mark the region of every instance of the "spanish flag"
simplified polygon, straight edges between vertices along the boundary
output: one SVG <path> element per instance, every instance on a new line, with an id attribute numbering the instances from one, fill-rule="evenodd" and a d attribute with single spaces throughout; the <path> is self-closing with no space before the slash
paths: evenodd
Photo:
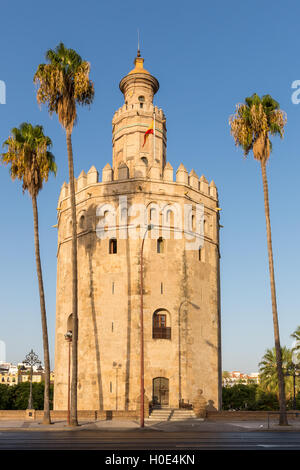
<path id="1" fill-rule="evenodd" d="M 144 142 L 142 148 L 145 144 L 147 139 L 150 134 L 153 134 L 154 123 L 153 119 L 152 122 L 150 126 L 147 130 L 144 135 Z"/>

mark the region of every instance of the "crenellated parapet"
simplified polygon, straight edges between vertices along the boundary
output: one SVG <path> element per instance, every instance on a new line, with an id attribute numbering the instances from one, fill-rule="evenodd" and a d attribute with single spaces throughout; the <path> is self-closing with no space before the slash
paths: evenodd
<path id="1" fill-rule="evenodd" d="M 218 195 L 217 188 L 213 180 L 209 184 L 204 175 L 199 178 L 196 172 L 192 169 L 189 174 L 183 163 L 177 168 L 175 180 L 174 177 L 174 171 L 172 165 L 167 161 L 163 171 L 157 162 L 153 162 L 152 166 L 148 168 L 142 159 L 135 167 L 133 177 L 130 176 L 128 167 L 125 162 L 121 162 L 115 173 L 110 164 L 106 164 L 102 171 L 102 179 L 99 179 L 98 171 L 93 165 L 86 174 L 83 170 L 75 181 L 75 189 L 77 194 L 92 185 L 101 184 L 112 184 L 133 181 L 139 179 L 143 179 L 150 182 L 175 183 L 182 184 L 215 200 L 218 200 Z M 59 202 L 69 197 L 69 186 L 65 181 L 62 186 L 59 198 Z"/>
<path id="2" fill-rule="evenodd" d="M 151 103 L 143 103 L 143 108 L 140 107 L 140 103 L 134 103 L 132 104 L 125 104 L 116 111 L 113 116 L 112 123 L 114 126 L 118 122 L 120 117 L 124 118 L 124 113 L 126 113 L 126 117 L 129 117 L 133 111 L 135 116 L 138 113 L 139 116 L 143 116 L 143 115 L 152 117 L 154 112 L 157 119 L 162 120 L 166 119 L 165 115 L 162 109 L 155 106 Z"/>

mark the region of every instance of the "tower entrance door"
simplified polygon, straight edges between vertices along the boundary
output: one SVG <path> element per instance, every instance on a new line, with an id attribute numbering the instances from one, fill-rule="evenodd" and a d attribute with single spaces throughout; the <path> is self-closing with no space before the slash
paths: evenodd
<path id="1" fill-rule="evenodd" d="M 167 407 L 169 404 L 169 379 L 162 377 L 158 377 L 153 379 L 153 398 L 152 396 L 153 404 L 154 406 L 163 407 Z"/>

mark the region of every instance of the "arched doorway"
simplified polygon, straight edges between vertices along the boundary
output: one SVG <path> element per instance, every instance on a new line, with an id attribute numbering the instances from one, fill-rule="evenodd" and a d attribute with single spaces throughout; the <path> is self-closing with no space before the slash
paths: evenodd
<path id="1" fill-rule="evenodd" d="M 169 404 L 169 379 L 162 377 L 158 377 L 153 379 L 153 394 L 152 398 L 153 404 L 154 406 L 163 407 L 167 407 Z"/>

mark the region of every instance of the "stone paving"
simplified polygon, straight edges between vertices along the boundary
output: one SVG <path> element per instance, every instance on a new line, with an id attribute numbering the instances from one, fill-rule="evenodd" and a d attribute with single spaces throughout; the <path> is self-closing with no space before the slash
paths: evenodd
<path id="1" fill-rule="evenodd" d="M 214 432 L 218 431 L 227 432 L 268 431 L 268 427 L 267 420 L 252 421 L 248 420 L 229 421 L 221 420 L 204 420 L 190 419 L 185 421 L 175 422 L 166 421 L 156 422 L 145 420 L 145 425 L 143 432 L 155 431 L 168 432 L 194 432 L 201 431 Z M 79 421 L 79 427 L 69 427 L 65 420 L 56 420 L 50 425 L 43 425 L 40 421 L 8 420 L 0 420 L 0 433 L 4 431 L 67 431 L 90 430 L 109 431 L 136 430 L 140 428 L 138 421 L 122 420 L 113 420 L 109 421 L 105 420 L 93 421 Z M 289 420 L 289 427 L 278 426 L 278 420 L 271 418 L 269 429 L 271 431 L 291 431 L 300 432 L 300 418 Z"/>

